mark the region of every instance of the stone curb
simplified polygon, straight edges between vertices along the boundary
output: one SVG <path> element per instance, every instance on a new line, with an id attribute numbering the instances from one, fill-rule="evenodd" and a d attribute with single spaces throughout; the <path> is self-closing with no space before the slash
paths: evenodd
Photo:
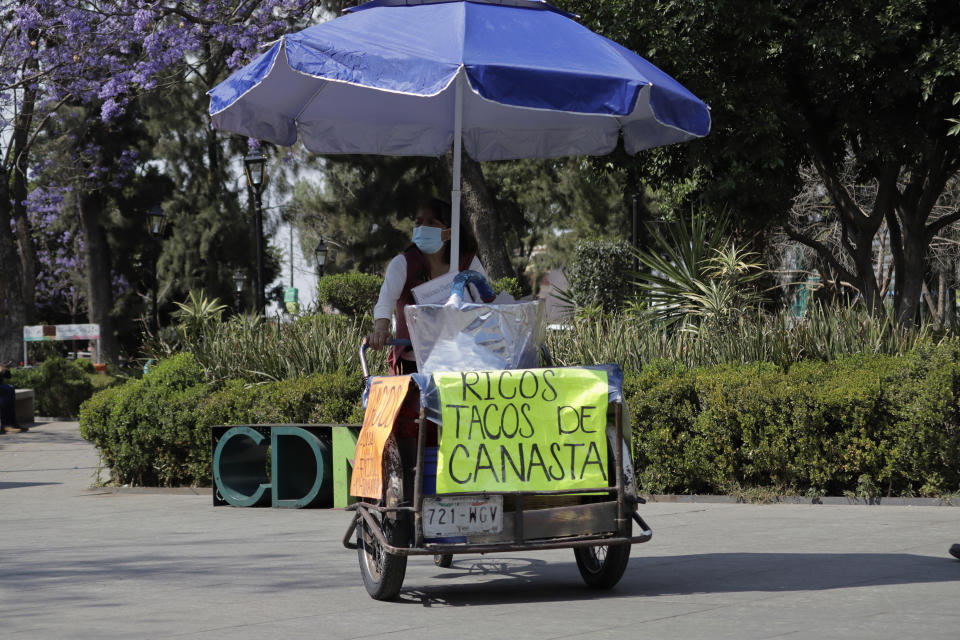
<path id="1" fill-rule="evenodd" d="M 124 486 L 122 487 L 100 487 L 88 489 L 83 492 L 87 495 L 121 494 L 158 495 L 211 495 L 212 488 L 196 487 L 134 487 Z"/>
<path id="2" fill-rule="evenodd" d="M 874 498 L 869 499 L 841 496 L 808 497 L 802 496 L 779 496 L 766 500 L 758 500 L 754 504 L 787 504 L 863 506 L 888 506 L 953 507 L 960 506 L 960 498 L 904 498 L 900 497 Z M 642 495 L 649 503 L 676 503 L 747 504 L 752 502 L 739 496 L 725 495 Z"/>

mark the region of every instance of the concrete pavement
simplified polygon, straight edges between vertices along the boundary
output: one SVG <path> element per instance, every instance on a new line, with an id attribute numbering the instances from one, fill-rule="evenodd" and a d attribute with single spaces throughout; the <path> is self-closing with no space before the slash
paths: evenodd
<path id="1" fill-rule="evenodd" d="M 78 436 L 76 422 L 41 423 L 27 433 L 0 435 L 0 638 L 485 638 L 738 638 L 960 638 L 960 563 L 946 555 L 949 544 L 960 541 L 960 509 L 947 507 L 691 504 L 649 504 L 641 512 L 655 532 L 652 542 L 634 547 L 626 576 L 614 591 L 599 594 L 583 588 L 570 551 L 456 557 L 452 569 L 437 569 L 428 558 L 411 558 L 400 601 L 381 604 L 366 597 L 355 555 L 339 544 L 350 516 L 340 511 L 213 508 L 209 494 L 136 494 L 89 491 L 97 465 L 96 451 Z"/>

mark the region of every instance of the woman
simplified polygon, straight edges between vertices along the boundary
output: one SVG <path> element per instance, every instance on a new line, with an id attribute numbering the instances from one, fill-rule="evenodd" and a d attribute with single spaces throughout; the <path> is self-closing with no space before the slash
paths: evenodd
<path id="1" fill-rule="evenodd" d="M 410 339 L 403 308 L 413 303 L 412 288 L 450 271 L 450 206 L 435 197 L 420 204 L 416 213 L 412 244 L 402 253 L 391 260 L 387 268 L 377 304 L 374 309 L 374 331 L 368 337 L 368 344 L 375 349 L 381 349 L 392 339 L 390 328 L 391 315 L 396 313 L 396 338 L 401 339 Z M 461 227 L 459 271 L 470 269 L 485 274 L 482 266 L 476 257 L 476 241 L 465 227 Z M 410 347 L 393 347 L 388 359 L 391 375 L 402 375 L 417 371 L 413 352 Z"/>

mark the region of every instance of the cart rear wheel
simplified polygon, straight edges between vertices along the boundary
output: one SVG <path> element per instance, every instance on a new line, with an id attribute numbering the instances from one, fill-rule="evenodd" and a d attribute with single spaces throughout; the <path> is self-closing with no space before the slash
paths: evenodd
<path id="1" fill-rule="evenodd" d="M 370 596 L 377 600 L 388 600 L 397 596 L 404 580 L 407 563 L 407 556 L 395 555 L 388 553 L 362 517 L 358 513 L 357 540 L 358 558 L 364 585 Z M 387 441 L 384 451 L 385 494 L 383 504 L 388 507 L 400 506 L 403 497 L 402 468 L 395 441 L 391 438 Z M 369 514 L 377 524 L 388 544 L 397 547 L 408 547 L 410 536 L 409 518 L 406 512 L 379 513 L 371 510 Z"/>
<path id="2" fill-rule="evenodd" d="M 603 545 L 574 548 L 577 566 L 584 581 L 589 587 L 597 589 L 610 589 L 618 583 L 623 575 L 628 564 L 631 545 L 627 544 L 607 546 Z"/>
<path id="3" fill-rule="evenodd" d="M 435 566 L 442 568 L 447 568 L 451 567 L 453 558 L 453 554 L 434 554 L 434 560 Z"/>

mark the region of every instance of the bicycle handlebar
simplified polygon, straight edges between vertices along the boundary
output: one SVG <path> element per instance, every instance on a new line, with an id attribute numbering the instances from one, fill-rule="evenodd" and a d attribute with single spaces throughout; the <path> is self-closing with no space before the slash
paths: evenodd
<path id="1" fill-rule="evenodd" d="M 370 347 L 365 338 L 360 347 L 359 353 L 364 380 L 369 379 L 369 370 L 366 358 L 366 352 Z M 387 343 L 387 346 L 412 346 L 412 342 L 408 339 L 393 339 Z"/>

